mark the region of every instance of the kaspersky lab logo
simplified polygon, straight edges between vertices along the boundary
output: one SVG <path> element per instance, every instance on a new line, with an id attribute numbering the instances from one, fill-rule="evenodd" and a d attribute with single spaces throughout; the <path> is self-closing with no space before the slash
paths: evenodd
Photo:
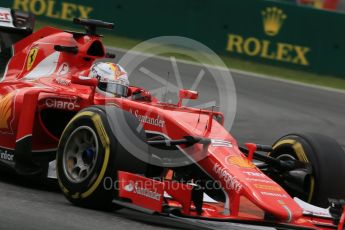
<path id="1" fill-rule="evenodd" d="M 276 38 L 285 27 L 288 17 L 283 10 L 276 7 L 267 7 L 261 11 L 263 34 L 253 34 L 253 36 L 246 37 L 239 34 L 229 34 L 228 36 L 227 51 L 234 54 L 238 54 L 249 57 L 260 57 L 258 58 L 273 60 L 279 62 L 284 62 L 304 66 L 309 66 L 309 61 L 308 56 L 311 51 L 309 47 L 288 43 L 288 37 L 281 37 L 286 41 L 282 42 L 276 42 Z M 290 29 L 289 34 L 294 33 L 293 29 Z M 263 39 L 257 38 L 258 37 L 267 37 Z M 256 24 L 254 20 L 252 24 Z"/>

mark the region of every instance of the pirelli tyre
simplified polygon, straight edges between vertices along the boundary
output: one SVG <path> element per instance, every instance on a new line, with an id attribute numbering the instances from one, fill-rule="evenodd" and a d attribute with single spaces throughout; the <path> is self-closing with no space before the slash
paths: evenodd
<path id="1" fill-rule="evenodd" d="M 310 174 L 305 176 L 302 184 L 300 183 L 294 184 L 293 180 L 290 180 L 290 183 L 285 181 L 282 185 L 292 196 L 296 196 L 307 202 L 318 206 L 325 207 L 329 206 L 328 198 L 335 198 L 340 199 L 345 197 L 345 167 L 345 154 L 342 148 L 334 139 L 320 134 L 310 133 L 305 133 L 301 134 L 290 134 L 283 137 L 276 142 L 273 146 L 274 151 L 270 153 L 270 156 L 284 160 L 293 159 L 308 163 L 309 167 L 311 166 L 311 170 Z M 289 174 L 298 176 L 303 174 L 297 171 Z"/>
<path id="2" fill-rule="evenodd" d="M 147 170 L 147 164 L 130 154 L 126 149 L 119 141 L 118 135 L 127 135 L 122 130 L 127 130 L 138 137 L 138 139 L 145 141 L 146 136 L 143 129 L 138 129 L 140 123 L 132 114 L 115 107 L 108 107 L 94 106 L 80 111 L 69 123 L 63 132 L 58 148 L 57 157 L 57 172 L 59 185 L 67 199 L 75 205 L 96 209 L 107 210 L 118 207 L 112 205 L 112 201 L 117 195 L 117 171 L 120 170 L 144 175 Z"/>

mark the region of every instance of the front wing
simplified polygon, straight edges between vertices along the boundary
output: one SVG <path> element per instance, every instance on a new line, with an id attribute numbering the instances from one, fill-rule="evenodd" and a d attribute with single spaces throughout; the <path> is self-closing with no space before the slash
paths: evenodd
<path id="1" fill-rule="evenodd" d="M 296 201 L 305 211 L 303 217 L 290 223 L 281 222 L 268 218 L 264 212 L 256 207 L 247 200 L 241 200 L 241 206 L 240 213 L 235 216 L 231 215 L 226 207 L 223 203 L 215 201 L 210 198 L 198 187 L 192 184 L 184 184 L 169 180 L 155 180 L 131 173 L 119 171 L 118 174 L 118 180 L 115 184 L 119 192 L 117 198 L 113 200 L 113 203 L 119 205 L 142 212 L 154 215 L 160 215 L 166 218 L 172 218 L 178 221 L 182 221 L 188 224 L 205 226 L 205 223 L 211 223 L 212 226 L 217 226 L 218 229 L 226 229 L 235 227 L 237 229 L 249 229 L 241 224 L 254 225 L 256 230 L 259 226 L 283 229 L 331 229 L 344 230 L 345 212 L 343 208 L 340 217 L 336 219 L 330 215 L 323 209 L 314 208 L 297 199 Z"/>

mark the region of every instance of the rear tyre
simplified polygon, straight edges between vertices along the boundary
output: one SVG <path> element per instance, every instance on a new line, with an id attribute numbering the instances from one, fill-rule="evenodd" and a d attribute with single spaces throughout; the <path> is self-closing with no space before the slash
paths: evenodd
<path id="1" fill-rule="evenodd" d="M 310 163 L 312 170 L 312 174 L 306 177 L 303 188 L 303 192 L 296 192 L 296 189 L 286 183 L 281 185 L 294 197 L 298 197 L 307 202 L 318 206 L 325 207 L 329 207 L 328 198 L 335 198 L 339 199 L 345 197 L 345 167 L 345 153 L 339 144 L 333 139 L 323 135 L 312 133 L 305 133 L 303 134 L 290 134 L 283 137 L 276 142 L 273 146 L 273 151 L 270 156 L 284 160 L 292 159 L 296 159 L 303 162 Z"/>
<path id="2" fill-rule="evenodd" d="M 123 128 L 119 126 L 114 126 L 112 119 L 108 119 L 106 110 L 116 117 L 116 115 L 121 116 L 137 137 L 144 141 L 145 139 L 145 132 L 136 128 L 141 124 L 132 114 L 114 107 L 114 108 L 95 106 L 80 111 L 69 123 L 65 129 L 60 140 L 57 155 L 57 172 L 59 185 L 67 199 L 74 204 L 79 206 L 96 209 L 109 210 L 119 207 L 113 205 L 112 200 L 117 197 L 117 171 L 120 170 L 144 175 L 147 169 L 147 164 L 138 159 L 128 152 L 118 140 L 118 138 L 113 131 Z"/>

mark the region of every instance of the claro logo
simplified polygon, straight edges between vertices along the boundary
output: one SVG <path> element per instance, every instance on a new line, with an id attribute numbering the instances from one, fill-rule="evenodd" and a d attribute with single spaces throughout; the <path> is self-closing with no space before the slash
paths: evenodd
<path id="1" fill-rule="evenodd" d="M 43 15 L 49 18 L 72 21 L 74 17 L 81 18 L 89 18 L 89 14 L 93 11 L 93 7 L 71 3 L 70 2 L 51 0 L 14 0 L 13 9 L 21 10 L 27 12 L 31 12 L 36 15 Z"/>
<path id="2" fill-rule="evenodd" d="M 311 50 L 309 47 L 293 44 L 282 42 L 276 42 L 271 40 L 271 38 L 278 35 L 282 29 L 287 17 L 284 12 L 280 9 L 276 7 L 268 7 L 262 11 L 262 16 L 263 32 L 267 39 L 260 39 L 253 36 L 244 36 L 237 34 L 229 34 L 228 37 L 227 47 L 226 50 L 231 53 L 239 54 L 251 57 L 258 57 L 264 59 L 274 60 L 279 62 L 283 62 L 290 63 L 303 66 L 309 66 L 308 54 Z"/>
<path id="3" fill-rule="evenodd" d="M 48 108 L 53 108 L 67 110 L 75 110 L 76 108 L 80 108 L 80 104 L 79 106 L 76 102 L 68 101 L 63 101 L 55 99 L 46 99 L 45 103 Z"/>

